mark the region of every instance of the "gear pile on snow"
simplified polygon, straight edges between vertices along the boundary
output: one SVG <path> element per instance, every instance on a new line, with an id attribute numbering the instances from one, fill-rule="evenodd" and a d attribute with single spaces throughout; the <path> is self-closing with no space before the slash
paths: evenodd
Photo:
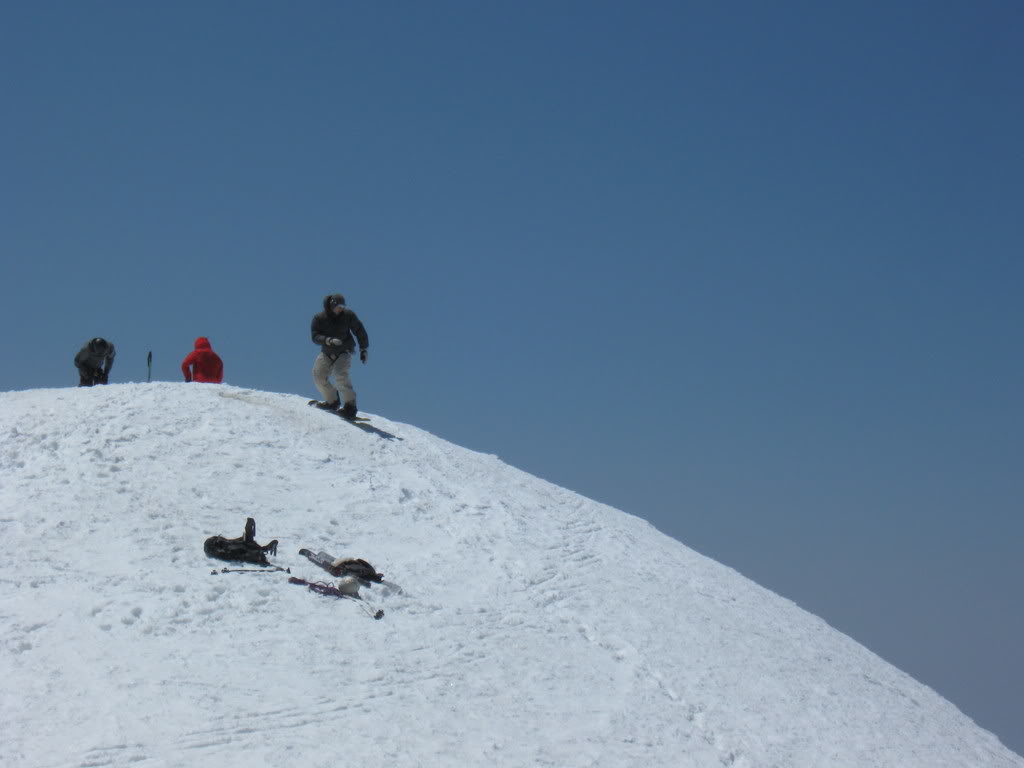
<path id="1" fill-rule="evenodd" d="M 259 565 L 270 565 L 267 559 L 267 552 L 276 556 L 278 543 L 276 539 L 265 545 L 259 545 L 255 540 L 255 522 L 253 518 L 247 518 L 244 533 L 242 537 L 230 539 L 217 535 L 209 537 L 204 543 L 204 551 L 207 556 L 228 561 L 234 561 L 251 563 Z"/>
<path id="2" fill-rule="evenodd" d="M 383 610 L 371 608 L 365 604 L 359 593 L 360 587 L 369 587 L 375 583 L 397 588 L 397 586 L 384 581 L 383 576 L 367 561 L 357 558 L 336 558 L 325 552 L 314 553 L 306 548 L 298 553 L 338 578 L 336 585 L 320 582 L 312 582 L 296 577 L 289 577 L 289 583 L 304 586 L 321 595 L 347 599 L 356 601 L 367 615 L 375 619 L 381 619 L 384 614 Z M 272 573 L 279 571 L 290 573 L 290 569 L 272 564 L 266 559 L 267 552 L 276 556 L 278 543 L 276 539 L 266 545 L 260 545 L 255 540 L 255 520 L 248 517 L 243 537 L 230 539 L 220 536 L 210 536 L 204 543 L 204 550 L 207 556 L 225 560 L 251 563 L 266 567 L 261 569 L 229 568 L 211 571 L 214 575 L 219 573 L 248 572 Z"/>
<path id="3" fill-rule="evenodd" d="M 383 574 L 376 571 L 372 565 L 363 559 L 355 558 L 336 558 L 323 551 L 316 553 L 304 548 L 299 550 L 299 554 L 305 557 L 335 577 L 353 576 L 357 579 L 364 582 L 374 582 L 379 583 L 383 582 Z"/>

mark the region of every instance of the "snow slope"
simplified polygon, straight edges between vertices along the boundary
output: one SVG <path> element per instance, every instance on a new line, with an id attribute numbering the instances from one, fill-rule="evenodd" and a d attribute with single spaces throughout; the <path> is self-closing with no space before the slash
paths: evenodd
<path id="1" fill-rule="evenodd" d="M 376 416 L 362 429 L 306 406 L 305 398 L 222 386 L 157 383 L 0 393 L 0 528 L 5 546 L 0 597 L 0 729 L 3 766 L 333 766 L 354 761 L 363 766 L 661 766 L 817 768 L 851 766 L 1024 767 L 1022 760 L 936 694 L 798 607 L 669 538 L 642 521 L 408 426 Z M 247 516 L 256 518 L 258 541 L 281 540 L 277 561 L 310 580 L 328 577 L 296 554 L 300 547 L 365 558 L 404 588 L 401 593 L 375 587 L 363 595 L 386 616 L 373 622 L 355 602 L 324 598 L 287 582 L 287 573 L 210 573 L 225 564 L 205 558 L 201 544 L 208 535 L 240 536 Z"/>

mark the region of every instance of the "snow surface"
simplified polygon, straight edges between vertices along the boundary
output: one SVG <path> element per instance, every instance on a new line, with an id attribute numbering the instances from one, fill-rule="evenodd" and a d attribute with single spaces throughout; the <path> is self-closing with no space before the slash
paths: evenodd
<path id="1" fill-rule="evenodd" d="M 0 393 L 0 532 L 3 536 L 0 764 L 7 766 L 389 766 L 661 766 L 818 768 L 847 766 L 1024 767 L 1023 761 L 942 698 L 812 615 L 630 516 L 406 425 L 375 416 L 362 428 L 306 406 L 306 398 L 214 385 L 157 383 Z M 296 553 L 300 547 L 367 559 L 403 590 L 363 589 L 367 601 L 387 614 L 375 622 L 353 601 L 319 596 L 275 573 L 210 573 L 226 564 L 205 558 L 202 545 L 209 535 L 240 536 L 247 516 L 256 518 L 258 541 L 281 540 L 277 562 L 310 581 L 330 578 Z"/>

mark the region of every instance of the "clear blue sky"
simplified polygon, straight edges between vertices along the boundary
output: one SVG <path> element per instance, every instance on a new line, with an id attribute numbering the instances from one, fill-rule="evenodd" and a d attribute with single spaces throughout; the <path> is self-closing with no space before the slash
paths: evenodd
<path id="1" fill-rule="evenodd" d="M 1017 752 L 1024 752 L 1024 620 L 1021 609 L 1024 477 L 1024 300 L 1024 6 L 1019 2 L 587 2 L 88 2 L 5 3 L 0 14 L 0 248 L 4 257 L 0 309 L 8 348 L 0 389 L 74 386 L 73 353 L 93 334 L 111 338 L 120 350 L 112 381 L 144 381 L 146 351 L 153 349 L 155 378 L 173 380 L 196 335 L 207 335 L 225 360 L 229 384 L 313 396 L 309 321 L 326 292 L 343 291 L 370 331 L 371 364 L 353 369 L 362 409 L 416 425 L 643 517 L 674 537 L 799 603 L 946 696 Z"/>

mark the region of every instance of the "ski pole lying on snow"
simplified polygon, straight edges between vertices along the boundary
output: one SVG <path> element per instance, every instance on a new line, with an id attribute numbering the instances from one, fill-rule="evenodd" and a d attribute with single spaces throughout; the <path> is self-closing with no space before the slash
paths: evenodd
<path id="1" fill-rule="evenodd" d="M 383 610 L 379 609 L 375 612 L 358 597 L 353 595 L 347 594 L 332 586 L 323 582 L 310 582 L 294 576 L 289 578 L 288 583 L 307 586 L 310 590 L 323 595 L 349 599 L 356 601 L 368 616 L 378 620 L 382 618 L 384 614 Z"/>
<path id="2" fill-rule="evenodd" d="M 268 573 L 283 572 L 290 573 L 290 568 L 285 568 L 278 566 L 274 566 L 267 568 L 223 568 L 219 570 L 215 570 L 211 571 L 211 575 L 216 575 L 222 573 Z"/>

